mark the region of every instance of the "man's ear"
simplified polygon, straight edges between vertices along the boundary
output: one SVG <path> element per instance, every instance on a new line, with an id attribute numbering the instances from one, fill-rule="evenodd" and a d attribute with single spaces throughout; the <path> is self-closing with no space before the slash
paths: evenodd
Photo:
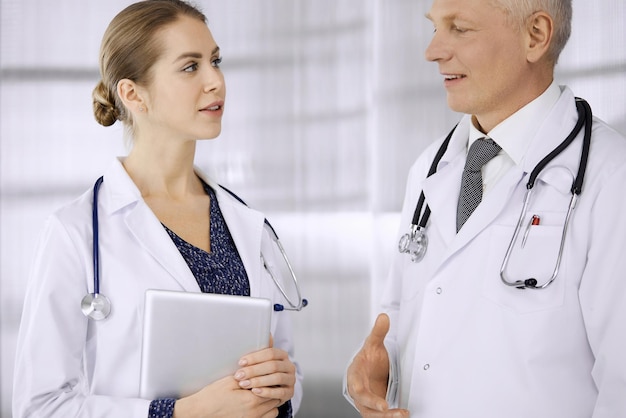
<path id="1" fill-rule="evenodd" d="M 126 108 L 131 113 L 139 112 L 143 112 L 146 106 L 138 85 L 133 81 L 129 79 L 123 79 L 118 82 L 117 87 L 117 92 L 118 96 Z"/>
<path id="2" fill-rule="evenodd" d="M 551 60 L 552 58 L 547 56 L 552 42 L 554 29 L 554 23 L 550 15 L 543 11 L 539 11 L 534 13 L 528 18 L 526 28 L 526 37 L 527 59 L 530 63 L 535 63 L 547 58 Z"/>

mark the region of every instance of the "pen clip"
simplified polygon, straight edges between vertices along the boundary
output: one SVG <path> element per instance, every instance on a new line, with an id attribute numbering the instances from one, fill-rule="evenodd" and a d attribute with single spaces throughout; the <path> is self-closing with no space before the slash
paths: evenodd
<path id="1" fill-rule="evenodd" d="M 530 229 L 531 226 L 536 226 L 540 224 L 540 219 L 539 215 L 534 214 L 530 219 L 525 230 L 524 234 L 522 239 L 521 248 L 524 248 Z"/>

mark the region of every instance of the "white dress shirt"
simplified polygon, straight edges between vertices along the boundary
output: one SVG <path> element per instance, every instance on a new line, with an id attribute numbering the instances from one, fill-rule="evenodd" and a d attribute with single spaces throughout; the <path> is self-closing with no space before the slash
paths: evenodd
<path id="1" fill-rule="evenodd" d="M 560 97 L 561 91 L 557 83 L 554 82 L 537 98 L 503 121 L 486 134 L 480 131 L 475 125 L 476 121 L 472 118 L 469 135 L 467 151 L 476 139 L 487 137 L 495 141 L 502 149 L 498 155 L 485 164 L 482 169 L 483 187 L 483 196 L 489 193 L 495 184 L 512 166 L 521 164 L 530 142 L 528 138 L 532 138 L 539 127 L 534 121 L 543 119 Z M 521 131 L 528 136 L 526 140 L 518 136 Z M 528 131 L 529 126 L 534 131 Z"/>

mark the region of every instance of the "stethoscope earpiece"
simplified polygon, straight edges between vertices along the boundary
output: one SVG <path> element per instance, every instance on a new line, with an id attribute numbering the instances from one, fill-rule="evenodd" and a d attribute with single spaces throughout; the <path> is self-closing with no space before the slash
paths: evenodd
<path id="1" fill-rule="evenodd" d="M 81 300 L 81 309 L 84 315 L 94 320 L 101 320 L 107 318 L 110 313 L 111 309 L 111 303 L 107 297 L 101 294 L 89 293 Z"/>

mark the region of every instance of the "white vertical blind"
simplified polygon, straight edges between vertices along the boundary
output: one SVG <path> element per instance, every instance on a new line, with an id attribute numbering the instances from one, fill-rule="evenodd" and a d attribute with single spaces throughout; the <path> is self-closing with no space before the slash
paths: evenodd
<path id="1" fill-rule="evenodd" d="M 207 15 L 211 29 L 223 53 L 228 96 L 221 137 L 200 144 L 196 163 L 268 215 L 286 246 L 311 306 L 295 315 L 297 351 L 306 375 L 302 417 L 347 417 L 356 415 L 341 398 L 341 377 L 347 361 L 368 330 L 392 251 L 408 167 L 428 143 L 449 130 L 459 116 L 448 110 L 436 65 L 425 61 L 424 54 L 433 27 L 423 16 L 431 2 L 424 0 L 195 0 Z M 91 114 L 91 91 L 97 80 L 97 58 L 100 40 L 108 21 L 131 1 L 35 0 L 0 0 L 0 369 L 0 416 L 9 417 L 15 339 L 32 250 L 45 216 L 91 186 L 113 157 L 125 153 L 122 127 L 100 128 Z M 574 32 L 557 69 L 557 78 L 590 102 L 596 115 L 626 133 L 626 7 L 622 0 L 575 1 Z"/>

